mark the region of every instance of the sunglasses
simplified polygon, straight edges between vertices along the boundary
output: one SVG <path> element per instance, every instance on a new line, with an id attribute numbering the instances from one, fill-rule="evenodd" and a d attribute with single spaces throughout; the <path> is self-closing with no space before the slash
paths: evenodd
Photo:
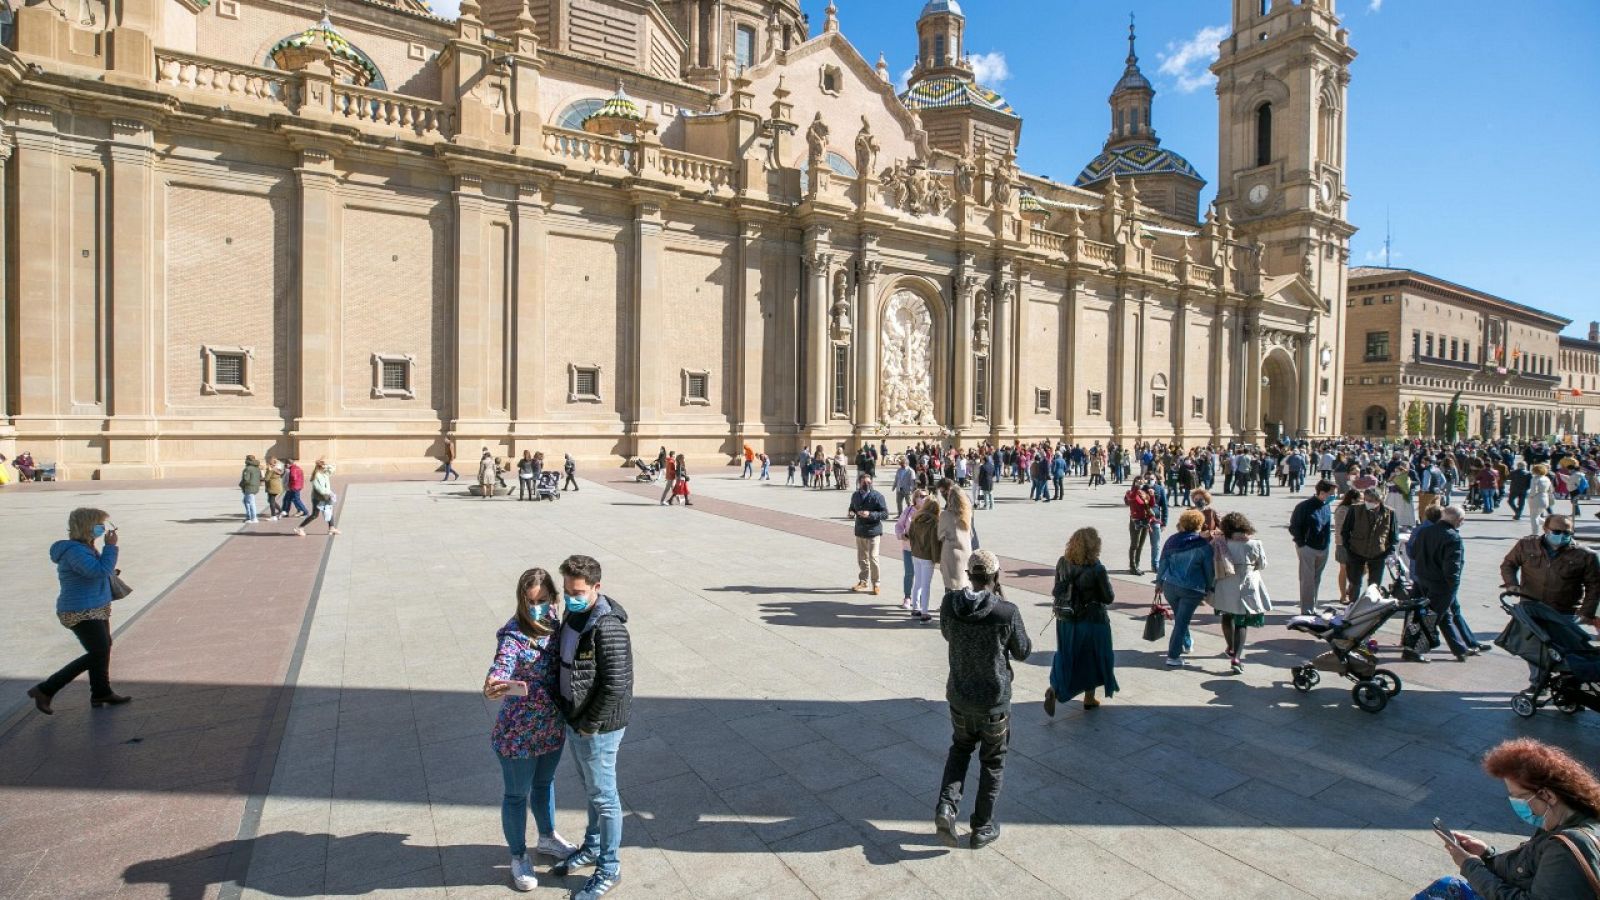
<path id="1" fill-rule="evenodd" d="M 1553 534 L 1570 536 L 1573 532 L 1569 530 L 1552 529 L 1547 533 Z"/>

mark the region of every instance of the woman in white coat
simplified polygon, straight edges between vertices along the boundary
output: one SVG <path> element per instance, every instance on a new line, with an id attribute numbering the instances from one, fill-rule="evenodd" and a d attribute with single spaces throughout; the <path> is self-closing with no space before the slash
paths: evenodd
<path id="1" fill-rule="evenodd" d="M 1229 513 L 1221 519 L 1221 529 L 1234 574 L 1217 580 L 1211 603 L 1220 616 L 1232 673 L 1238 674 L 1243 672 L 1242 657 L 1248 628 L 1264 626 L 1264 614 L 1271 610 L 1270 598 L 1261 575 L 1266 566 L 1265 552 L 1261 542 L 1254 537 L 1255 529 L 1246 517 L 1239 513 Z"/>
<path id="2" fill-rule="evenodd" d="M 1545 463 L 1534 464 L 1531 470 L 1532 475 L 1527 498 L 1527 511 L 1531 535 L 1541 535 L 1543 521 L 1554 498 L 1554 487 L 1548 475 L 1549 469 Z"/>
<path id="3" fill-rule="evenodd" d="M 939 516 L 937 534 L 941 544 L 940 570 L 945 591 L 960 590 L 966 586 L 965 572 L 972 549 L 972 504 L 965 492 L 960 489 L 952 479 L 946 478 L 939 483 L 939 490 L 946 500 L 946 504 Z"/>

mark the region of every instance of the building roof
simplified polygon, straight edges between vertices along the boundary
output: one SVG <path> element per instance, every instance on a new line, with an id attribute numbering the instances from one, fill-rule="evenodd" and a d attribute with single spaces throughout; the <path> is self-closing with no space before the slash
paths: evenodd
<path id="1" fill-rule="evenodd" d="M 1204 185 L 1204 180 L 1192 164 L 1179 154 L 1152 144 L 1140 143 L 1104 151 L 1087 165 L 1077 177 L 1074 184 L 1081 187 L 1095 184 L 1108 178 L 1114 174 L 1119 177 L 1164 174 L 1175 174 L 1193 179 Z"/>
<path id="2" fill-rule="evenodd" d="M 957 0 L 928 0 L 919 17 L 924 17 L 935 14 L 946 13 L 957 15 L 963 15 L 962 10 Z"/>
<path id="3" fill-rule="evenodd" d="M 922 80 L 900 95 L 901 102 L 908 108 L 914 110 L 958 108 L 980 108 L 998 112 L 1011 117 L 1017 117 L 1016 112 L 1002 96 L 990 89 L 971 81 L 952 75 L 939 75 Z"/>
<path id="4" fill-rule="evenodd" d="M 1362 266 L 1349 269 L 1347 280 L 1349 290 L 1359 289 L 1356 282 L 1360 280 L 1381 281 L 1407 281 L 1465 295 L 1491 305 L 1498 305 L 1513 311 L 1539 318 L 1551 323 L 1558 323 L 1556 330 L 1560 330 L 1570 324 L 1572 320 L 1558 315 L 1413 269 L 1373 266 Z"/>
<path id="5" fill-rule="evenodd" d="M 1592 341 L 1584 338 L 1562 335 L 1558 335 L 1558 345 L 1563 348 L 1600 354 L 1600 342 Z"/>

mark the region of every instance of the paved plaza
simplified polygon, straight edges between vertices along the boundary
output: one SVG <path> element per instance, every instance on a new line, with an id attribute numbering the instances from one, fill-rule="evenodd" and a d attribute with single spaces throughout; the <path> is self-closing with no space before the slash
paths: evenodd
<path id="1" fill-rule="evenodd" d="M 1382 639 L 1406 688 L 1381 715 L 1355 709 L 1346 683 L 1330 677 L 1308 695 L 1290 689 L 1287 670 L 1324 646 L 1281 627 L 1297 593 L 1286 523 L 1295 495 L 1220 499 L 1256 522 L 1269 554 L 1267 581 L 1280 611 L 1252 635 L 1244 675 L 1230 676 L 1213 616 L 1200 617 L 1193 668 L 1166 670 L 1157 647 L 1138 639 L 1151 579 L 1128 576 L 1122 488 L 1070 482 L 1065 503 L 1029 503 L 1024 487 L 1002 483 L 994 510 L 976 514 L 980 544 L 1001 556 L 1008 595 L 1022 608 L 1036 651 L 1020 666 L 997 844 L 980 851 L 946 849 L 933 837 L 931 815 L 950 728 L 943 699 L 946 653 L 936 625 L 915 625 L 899 608 L 899 547 L 885 541 L 885 594 L 858 596 L 845 493 L 790 488 L 737 479 L 732 469 L 697 476 L 694 508 L 664 508 L 623 470 L 597 471 L 558 503 L 480 502 L 459 483 L 366 481 L 342 487 L 341 536 L 296 538 L 283 521 L 240 530 L 237 493 L 225 484 L 65 485 L 0 493 L 9 539 L 0 549 L 7 584 L 0 600 L 0 897 L 488 897 L 511 891 L 499 821 L 500 777 L 487 737 L 495 707 L 478 693 L 521 570 L 585 552 L 604 564 L 604 589 L 628 607 L 636 661 L 636 703 L 618 764 L 626 825 L 619 897 L 1405 898 L 1450 866 L 1428 826 L 1434 816 L 1507 847 L 1524 830 L 1474 759 L 1504 737 L 1533 735 L 1591 756 L 1600 742 L 1600 717 L 1543 711 L 1529 721 L 1512 715 L 1507 698 L 1526 682 L 1524 665 L 1498 651 L 1466 663 L 1400 664 L 1391 623 Z M 82 680 L 58 696 L 53 718 L 24 707 L 22 690 L 79 651 L 52 615 L 56 576 L 45 552 L 75 505 L 105 507 L 121 530 L 124 576 L 137 590 L 115 608 L 114 684 L 137 699 L 123 708 L 91 710 Z M 1071 530 L 1099 526 L 1119 599 L 1112 615 L 1121 692 L 1093 713 L 1066 703 L 1052 721 L 1040 709 L 1055 639 L 1047 624 L 1050 573 Z M 1486 641 L 1505 623 L 1494 596 L 1499 558 L 1525 527 L 1502 514 L 1467 521 L 1467 617 Z M 558 829 L 571 839 L 583 832 L 582 795 L 570 760 L 558 779 Z M 541 875 L 540 897 L 582 883 Z"/>

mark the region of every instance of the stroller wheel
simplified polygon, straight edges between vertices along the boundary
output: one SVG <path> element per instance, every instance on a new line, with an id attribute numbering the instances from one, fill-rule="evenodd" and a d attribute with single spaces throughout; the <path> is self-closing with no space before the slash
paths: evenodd
<path id="1" fill-rule="evenodd" d="M 1511 697 L 1511 705 L 1512 711 L 1522 718 L 1529 718 L 1535 714 L 1536 708 L 1533 697 L 1526 692 L 1521 692 Z"/>
<path id="2" fill-rule="evenodd" d="M 1555 708 L 1562 713 L 1569 715 L 1575 715 L 1581 708 L 1580 704 L 1567 698 L 1563 698 L 1555 703 Z"/>
<path id="3" fill-rule="evenodd" d="M 1388 704 L 1389 696 L 1378 682 L 1371 680 L 1365 680 L 1357 683 L 1352 690 L 1352 696 L 1355 703 L 1363 711 L 1375 714 L 1383 710 Z"/>
<path id="4" fill-rule="evenodd" d="M 1374 673 L 1372 680 L 1378 684 L 1390 698 L 1401 692 L 1403 683 L 1400 677 L 1389 669 L 1377 669 Z"/>
<path id="5" fill-rule="evenodd" d="M 1292 672 L 1292 685 L 1298 691 L 1303 693 L 1308 692 L 1313 687 L 1313 683 L 1307 674 L 1306 670 L 1300 669 L 1294 669 Z"/>

